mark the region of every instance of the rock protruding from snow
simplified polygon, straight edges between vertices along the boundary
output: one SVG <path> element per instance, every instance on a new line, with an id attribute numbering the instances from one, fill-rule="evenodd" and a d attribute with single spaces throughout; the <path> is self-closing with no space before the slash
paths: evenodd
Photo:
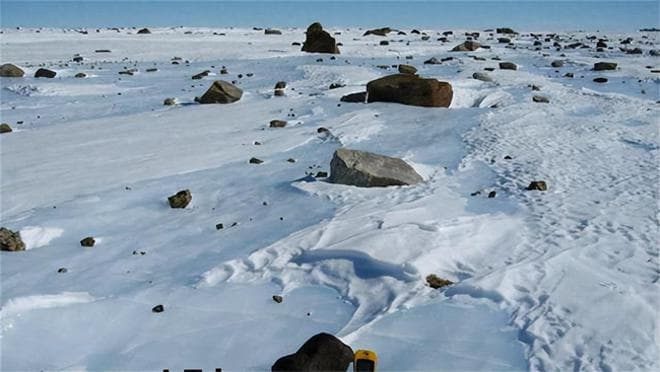
<path id="1" fill-rule="evenodd" d="M 414 67 L 414 66 L 406 64 L 400 64 L 399 66 L 398 64 L 398 69 L 399 73 L 405 74 L 409 74 L 414 75 L 417 73 L 417 68 Z"/>
<path id="2" fill-rule="evenodd" d="M 340 54 L 336 41 L 328 32 L 324 31 L 320 23 L 317 22 L 312 24 L 307 28 L 306 35 L 306 39 L 302 47 L 302 51 L 312 53 L 321 53 Z"/>
<path id="3" fill-rule="evenodd" d="M 468 40 L 458 45 L 451 50 L 451 51 L 456 52 L 458 51 L 463 52 L 470 51 L 474 51 L 481 47 L 481 46 L 478 42 L 470 40 Z"/>
<path id="4" fill-rule="evenodd" d="M 24 76 L 24 72 L 22 69 L 15 65 L 8 63 L 0 66 L 0 77 L 22 77 Z"/>
<path id="5" fill-rule="evenodd" d="M 488 74 L 481 72 L 474 72 L 472 76 L 474 79 L 486 82 L 493 82 L 493 79 Z"/>
<path id="6" fill-rule="evenodd" d="M 387 36 L 388 33 L 395 31 L 389 27 L 385 27 L 381 28 L 368 30 L 362 35 L 365 36 L 372 35 L 383 36 Z"/>
<path id="7" fill-rule="evenodd" d="M 57 74 L 56 72 L 48 69 L 42 68 L 41 68 L 36 71 L 34 76 L 35 78 L 39 78 L 43 77 L 46 78 L 54 78 Z"/>
<path id="8" fill-rule="evenodd" d="M 357 93 L 352 93 L 342 96 L 340 100 L 341 102 L 358 103 L 365 103 L 367 95 L 367 93 L 365 92 L 355 92 Z"/>
<path id="9" fill-rule="evenodd" d="M 136 33 L 139 34 L 151 34 L 151 31 L 147 28 L 143 28 L 141 29 Z"/>
<path id="10" fill-rule="evenodd" d="M 533 181 L 528 185 L 527 190 L 530 190 L 547 191 L 547 185 L 545 181 Z"/>
<path id="11" fill-rule="evenodd" d="M 297 371 L 346 371 L 353 360 L 354 353 L 350 346 L 347 345 L 337 338 L 327 333 L 321 333 L 312 337 L 304 343 L 296 353 L 285 356 L 277 360 L 270 369 L 274 372 Z"/>
<path id="12" fill-rule="evenodd" d="M 90 236 L 91 237 L 87 237 L 81 240 L 80 243 L 82 247 L 92 247 L 95 245 L 95 241 L 96 242 L 94 238 Z"/>
<path id="13" fill-rule="evenodd" d="M 617 66 L 617 63 L 611 62 L 598 62 L 594 64 L 594 66 L 593 70 L 597 71 L 616 70 Z"/>
<path id="14" fill-rule="evenodd" d="M 25 250 L 25 245 L 20 236 L 20 232 L 15 232 L 4 227 L 0 227 L 0 251 L 21 251 Z"/>
<path id="15" fill-rule="evenodd" d="M 1 125 L 0 123 L 0 134 L 9 133 L 13 131 L 10 125 L 6 123 L 2 123 Z"/>
<path id="16" fill-rule="evenodd" d="M 243 92 L 241 89 L 230 83 L 222 80 L 216 80 L 198 101 L 203 104 L 219 103 L 224 104 L 236 102 L 242 97 Z"/>
<path id="17" fill-rule="evenodd" d="M 499 68 L 503 70 L 517 70 L 517 66 L 515 63 L 509 62 L 500 62 L 499 64 Z"/>
<path id="18" fill-rule="evenodd" d="M 424 180 L 413 168 L 404 161 L 400 159 L 352 149 L 341 148 L 336 150 L 330 163 L 331 173 L 329 181 L 333 183 L 351 185 L 361 187 L 384 187 L 389 186 L 412 185 Z"/>
<path id="19" fill-rule="evenodd" d="M 434 289 L 436 289 L 440 288 L 454 284 L 452 281 L 445 279 L 441 278 L 434 274 L 431 274 L 426 277 L 426 281 L 429 286 Z"/>
<path id="20" fill-rule="evenodd" d="M 285 81 L 278 81 L 275 86 L 274 89 L 274 96 L 283 96 L 285 95 L 285 91 L 287 84 Z"/>
<path id="21" fill-rule="evenodd" d="M 176 98 L 169 97 L 165 99 L 163 103 L 164 105 L 169 106 L 176 105 Z"/>
<path id="22" fill-rule="evenodd" d="M 168 197 L 168 201 L 171 208 L 184 208 L 192 201 L 192 196 L 190 190 L 186 189 L 187 190 L 182 190 L 178 192 L 174 195 Z"/>
<path id="23" fill-rule="evenodd" d="M 449 107 L 453 97 L 452 85 L 447 82 L 441 82 L 432 78 L 425 79 L 415 75 L 407 74 L 394 74 L 377 79 L 372 81 L 367 84 L 367 98 L 368 102 L 392 102 L 415 106 L 434 107 Z"/>

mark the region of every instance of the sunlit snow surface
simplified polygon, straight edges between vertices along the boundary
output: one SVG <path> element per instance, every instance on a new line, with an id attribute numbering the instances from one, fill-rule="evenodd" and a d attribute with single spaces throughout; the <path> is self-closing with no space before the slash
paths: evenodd
<path id="1" fill-rule="evenodd" d="M 134 30 L 89 30 L 88 36 L 69 30 L 2 30 L 2 60 L 25 68 L 26 78 L 1 78 L 1 116 L 15 131 L 1 136 L 1 225 L 22 233 L 28 252 L 1 252 L 1 370 L 149 370 L 193 368 L 266 371 L 278 357 L 295 351 L 307 338 L 323 330 L 337 335 L 353 347 L 378 351 L 381 370 L 653 370 L 658 368 L 658 106 L 658 57 L 648 56 L 657 34 L 606 35 L 612 48 L 597 54 L 593 49 L 535 50 L 528 34 L 513 38 L 518 49 L 507 48 L 483 32 L 480 41 L 493 47 L 469 53 L 448 52 L 466 37 L 456 29 L 447 44 L 438 41 L 435 29 L 427 42 L 414 34 L 389 36 L 390 46 L 378 46 L 379 36 L 362 37 L 363 29 L 339 30 L 340 56 L 304 54 L 291 42 L 305 39 L 302 29 L 286 29 L 280 37 L 245 29 L 161 29 L 137 36 Z M 450 108 L 420 108 L 384 103 L 338 105 L 341 95 L 363 90 L 368 81 L 391 72 L 376 65 L 415 64 L 421 75 L 451 82 L 455 96 Z M 426 179 L 416 186 L 368 189 L 334 185 L 307 175 L 329 170 L 331 155 L 340 145 L 403 158 Z M 193 103 L 215 79 L 235 80 L 245 93 L 239 102 L 229 105 L 200 105 Z M 188 187 L 194 199 L 185 210 L 169 209 L 166 197 Z M 423 278 L 432 273 L 457 283 L 444 291 L 429 289 Z M 618 40 L 632 35 L 644 55 L 626 55 L 618 50 Z M 31 78 L 42 62 L 59 73 L 55 80 Z M 471 73 L 493 66 L 493 84 L 474 80 Z M 617 71 L 595 72 L 590 69 L 598 61 L 617 61 Z M 288 81 L 287 97 L 272 97 L 273 86 L 280 80 Z M 546 180 L 548 192 L 524 190 L 531 180 Z M 518 71 L 498 70 L 496 56 L 519 65 Z M 289 120 L 286 129 L 267 128 L 271 119 Z M 94 248 L 81 248 L 79 241 L 88 235 L 97 239 Z M 439 65 L 422 65 L 427 58 L 455 57 Z M 176 97 L 181 104 L 172 108 L 161 104 L 166 97 Z M 550 104 L 532 103 L 535 93 L 549 97 Z M 209 68 L 211 74 L 200 81 L 191 76 Z M 138 68 L 135 76 L 118 75 L 124 68 Z M 563 68 L 548 67 L 556 58 L 566 61 Z M 86 59 L 80 64 L 69 62 L 76 52 Z M 591 82 L 597 75 L 610 79 L 605 85 Z M 251 156 L 265 160 L 261 165 L 247 164 Z M 334 136 L 318 135 L 320 126 L 328 128 Z M 270 298 L 275 293 L 285 298 L 279 305 Z M 165 305 L 162 314 L 150 311 L 157 304 Z M 73 78 L 78 71 L 88 73 L 85 79 Z M 591 45 L 585 33 L 574 36 Z M 347 86 L 329 91 L 332 82 Z"/>

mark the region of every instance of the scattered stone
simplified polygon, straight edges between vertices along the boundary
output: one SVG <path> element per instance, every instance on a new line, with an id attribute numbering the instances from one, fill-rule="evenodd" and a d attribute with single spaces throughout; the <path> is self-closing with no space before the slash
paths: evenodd
<path id="1" fill-rule="evenodd" d="M 545 191 L 547 190 L 547 186 L 545 181 L 533 181 L 528 185 L 527 190 L 532 190 Z"/>
<path id="2" fill-rule="evenodd" d="M 73 62 L 79 63 L 83 62 L 84 58 L 81 56 L 74 56 L 72 59 Z"/>
<path id="3" fill-rule="evenodd" d="M 142 28 L 144 29 L 140 29 L 137 33 L 138 34 L 151 34 L 151 31 L 147 28 Z"/>
<path id="4" fill-rule="evenodd" d="M 511 62 L 500 62 L 499 64 L 499 68 L 503 70 L 517 70 L 517 65 Z"/>
<path id="5" fill-rule="evenodd" d="M 83 247 L 92 247 L 94 246 L 96 241 L 95 240 L 93 237 L 86 237 L 80 241 L 80 245 Z"/>
<path id="6" fill-rule="evenodd" d="M 486 82 L 492 82 L 494 81 L 488 74 L 480 72 L 474 72 L 472 76 L 474 79 Z"/>
<path id="7" fill-rule="evenodd" d="M 0 134 L 9 133 L 13 131 L 9 124 L 5 123 L 1 123 L 3 124 L 0 124 Z"/>
<path id="8" fill-rule="evenodd" d="M 0 77 L 23 77 L 25 73 L 22 69 L 12 64 L 8 63 L 0 66 Z"/>
<path id="9" fill-rule="evenodd" d="M 564 66 L 564 61 L 560 60 L 556 60 L 552 62 L 551 61 L 551 66 L 555 68 L 560 68 Z"/>
<path id="10" fill-rule="evenodd" d="M 574 73 L 569 72 L 565 74 L 564 73 L 564 77 L 569 78 L 574 78 Z"/>
<path id="11" fill-rule="evenodd" d="M 218 230 L 223 229 L 224 227 L 223 223 L 219 223 L 215 225 L 217 231 Z"/>
<path id="12" fill-rule="evenodd" d="M 283 301 L 283 297 L 278 295 L 273 295 L 272 298 L 274 302 L 278 303 L 282 303 Z"/>
<path id="13" fill-rule="evenodd" d="M 532 98 L 533 102 L 540 103 L 549 103 L 549 99 L 547 97 L 538 95 L 534 95 Z"/>
<path id="14" fill-rule="evenodd" d="M 34 77 L 37 78 L 43 77 L 46 78 L 53 78 L 55 77 L 57 73 L 54 71 L 47 69 L 43 68 L 39 68 L 35 73 Z"/>
<path id="15" fill-rule="evenodd" d="M 20 232 L 15 232 L 4 227 L 0 227 L 0 251 L 21 251 L 25 250 L 25 245 L 20 236 Z"/>
<path id="16" fill-rule="evenodd" d="M 414 75 L 417 73 L 417 69 L 413 66 L 405 64 L 400 64 L 399 63 L 398 68 L 399 73 L 406 74 L 410 74 Z"/>
<path id="17" fill-rule="evenodd" d="M 389 41 L 385 40 L 381 40 L 379 43 L 380 46 L 387 46 L 389 45 Z"/>
<path id="18" fill-rule="evenodd" d="M 423 62 L 425 64 L 441 64 L 441 62 L 435 57 L 431 57 L 431 58 Z"/>
<path id="19" fill-rule="evenodd" d="M 495 198 L 496 196 L 496 191 L 492 191 L 486 196 L 489 198 Z"/>
<path id="20" fill-rule="evenodd" d="M 264 34 L 267 35 L 282 35 L 282 32 L 280 30 L 268 28 L 264 30 Z"/>
<path id="21" fill-rule="evenodd" d="M 192 196 L 190 190 L 186 189 L 178 192 L 172 196 L 168 197 L 168 201 L 171 208 L 184 208 L 192 201 Z"/>
<path id="22" fill-rule="evenodd" d="M 160 313 L 164 311 L 164 306 L 162 304 L 158 304 L 160 305 L 157 305 L 152 308 L 152 312 L 155 313 Z"/>
<path id="23" fill-rule="evenodd" d="M 503 159 L 507 160 L 511 160 L 513 158 L 511 156 L 507 155 L 503 157 L 505 158 Z"/>
<path id="24" fill-rule="evenodd" d="M 600 83 L 604 83 L 608 82 L 608 79 L 603 77 L 598 77 L 593 79 L 593 82 Z"/>
<path id="25" fill-rule="evenodd" d="M 302 51 L 313 53 L 322 53 L 339 54 L 340 52 L 335 40 L 328 32 L 324 31 L 320 23 L 317 22 L 312 24 L 307 28 L 306 35 L 306 39 L 302 47 Z"/>
<path id="26" fill-rule="evenodd" d="M 506 27 L 502 28 L 497 28 L 496 31 L 497 33 L 504 34 L 518 34 L 518 33 L 510 28 Z"/>
<path id="27" fill-rule="evenodd" d="M 497 39 L 498 41 L 498 43 L 507 43 L 507 44 L 511 42 L 511 39 L 510 38 L 502 37 Z"/>
<path id="28" fill-rule="evenodd" d="M 432 78 L 425 79 L 416 75 L 406 74 L 394 74 L 377 79 L 372 81 L 367 84 L 367 98 L 368 102 L 392 102 L 415 106 L 432 107 L 449 107 L 453 96 L 452 86 L 447 82 L 441 82 Z"/>
<path id="29" fill-rule="evenodd" d="M 596 71 L 616 70 L 617 66 L 617 63 L 611 62 L 598 62 L 594 64 L 593 70 Z"/>
<path id="30" fill-rule="evenodd" d="M 287 121 L 281 120 L 271 120 L 270 123 L 270 128 L 283 128 L 287 125 Z"/>
<path id="31" fill-rule="evenodd" d="M 319 171 L 315 176 L 315 178 L 324 178 L 328 177 L 328 173 L 324 171 Z"/>
<path id="32" fill-rule="evenodd" d="M 63 267 L 61 268 L 60 268 L 56 271 L 59 273 L 67 273 L 68 271 L 68 269 Z"/>
<path id="33" fill-rule="evenodd" d="M 429 286 L 434 289 L 436 289 L 440 288 L 454 284 L 453 282 L 449 280 L 443 279 L 434 274 L 431 274 L 426 277 L 426 281 Z"/>
<path id="34" fill-rule="evenodd" d="M 329 87 L 330 90 L 335 89 L 341 88 L 346 86 L 345 84 L 339 83 L 332 83 Z"/>
<path id="35" fill-rule="evenodd" d="M 291 163 L 295 163 L 296 161 L 296 160 L 292 158 L 288 158 L 287 161 L 287 162 Z"/>
<path id="36" fill-rule="evenodd" d="M 208 76 L 210 72 L 210 70 L 206 70 L 192 76 L 193 81 L 194 80 L 198 80 L 203 78 L 204 77 Z"/>
<path id="37" fill-rule="evenodd" d="M 85 78 L 88 76 L 85 73 L 81 72 L 76 74 L 73 76 L 76 78 Z"/>
<path id="38" fill-rule="evenodd" d="M 249 161 L 250 164 L 259 164 L 263 163 L 263 160 L 259 159 L 255 157 L 252 157 Z"/>
<path id="39" fill-rule="evenodd" d="M 176 98 L 166 98 L 163 104 L 167 106 L 171 106 L 176 105 Z"/>
<path id="40" fill-rule="evenodd" d="M 134 74 L 134 70 L 121 70 L 123 71 L 119 71 L 118 74 L 122 75 L 126 75 L 133 76 Z"/>
<path id="41" fill-rule="evenodd" d="M 383 37 L 388 35 L 387 34 L 393 31 L 390 27 L 384 27 L 382 28 L 374 29 L 366 31 L 363 35 L 364 36 L 372 35 L 383 36 Z"/>
<path id="42" fill-rule="evenodd" d="M 111 53 L 111 50 L 105 49 L 99 49 L 94 51 L 96 52 L 94 53 Z"/>
<path id="43" fill-rule="evenodd" d="M 217 79 L 199 100 L 200 103 L 205 104 L 217 103 L 224 104 L 236 102 L 242 97 L 243 91 L 234 85 L 228 82 Z"/>
<path id="44" fill-rule="evenodd" d="M 463 43 L 458 45 L 450 51 L 455 52 L 460 51 L 458 52 L 474 51 L 481 47 L 481 46 L 478 42 L 470 40 L 468 40 Z"/>
<path id="45" fill-rule="evenodd" d="M 354 356 L 353 350 L 348 346 L 332 335 L 325 333 L 321 333 L 312 337 L 304 343 L 296 353 L 285 356 L 277 360 L 271 367 L 271 372 L 315 371 L 346 371 L 353 360 Z M 308 316 L 312 314 L 307 313 Z"/>
<path id="46" fill-rule="evenodd" d="M 148 68 L 144 71 L 149 72 L 155 72 L 159 70 L 156 68 Z"/>
<path id="47" fill-rule="evenodd" d="M 357 150 L 353 150 L 345 148 L 341 148 L 335 151 L 330 165 L 331 171 L 331 175 L 329 181 L 333 183 L 352 185 L 360 187 L 380 187 L 400 185 L 411 185 L 423 181 L 422 177 L 409 165 L 400 159 Z"/>
<path id="48" fill-rule="evenodd" d="M 346 95 L 342 96 L 340 100 L 341 102 L 358 103 L 362 103 L 366 102 L 367 92 L 356 92 L 358 93 L 353 93 Z"/>

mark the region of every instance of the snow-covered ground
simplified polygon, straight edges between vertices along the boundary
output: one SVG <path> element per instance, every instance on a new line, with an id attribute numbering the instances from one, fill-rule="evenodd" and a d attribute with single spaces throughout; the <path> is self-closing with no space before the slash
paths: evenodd
<path id="1" fill-rule="evenodd" d="M 482 32 L 479 40 L 493 48 L 455 54 L 448 51 L 466 38 L 456 29 L 447 44 L 437 41 L 436 31 L 425 30 L 431 37 L 389 34 L 390 46 L 379 46 L 380 36 L 361 37 L 364 30 L 330 29 L 342 44 L 340 56 L 305 54 L 290 43 L 304 40 L 303 29 L 286 29 L 280 36 L 247 29 L 162 28 L 140 36 L 133 30 L 90 30 L 87 36 L 70 30 L 4 29 L 1 38 L 2 63 L 12 62 L 26 69 L 26 78 L 2 78 L 0 118 L 15 130 L 1 136 L 1 225 L 22 232 L 27 252 L 1 252 L 1 370 L 147 370 L 195 368 L 235 370 L 266 370 L 278 357 L 295 351 L 308 337 L 322 331 L 333 333 L 354 348 L 369 348 L 379 352 L 381 370 L 658 370 L 658 345 L 659 135 L 659 59 L 649 55 L 658 33 L 608 34 L 610 50 L 545 48 L 537 52 L 528 33 L 514 38 L 515 50 Z M 342 95 L 362 90 L 368 81 L 395 71 L 377 65 L 414 64 L 421 75 L 451 82 L 455 96 L 450 108 L 422 108 L 391 104 L 338 104 Z M 404 158 L 426 179 L 416 186 L 365 189 L 328 183 L 308 175 L 329 170 L 331 155 L 341 146 Z M 239 102 L 227 105 L 199 105 L 193 102 L 216 79 L 235 80 L 245 93 Z M 194 200 L 185 210 L 169 209 L 166 198 L 182 189 L 190 189 Z M 428 288 L 424 278 L 432 273 L 457 283 L 443 291 Z M 629 55 L 618 50 L 619 40 L 631 35 L 645 54 Z M 58 72 L 55 79 L 31 78 L 41 64 Z M 494 84 L 475 80 L 471 75 L 491 66 Z M 597 61 L 618 62 L 617 71 L 591 71 Z M 272 97 L 275 82 L 288 81 L 287 97 Z M 518 71 L 498 70 L 495 57 L 518 64 Z M 546 180 L 547 192 L 524 190 L 532 180 Z M 93 248 L 81 248 L 79 241 L 90 235 L 98 242 Z M 271 119 L 289 120 L 287 128 L 267 128 Z M 422 65 L 427 58 L 455 57 L 438 65 Z M 595 46 L 586 33 L 574 33 L 576 39 Z M 212 74 L 198 81 L 190 77 L 208 68 Z M 166 97 L 177 97 L 179 106 L 162 106 Z M 126 67 L 140 70 L 133 76 L 117 74 Z M 548 97 L 551 103 L 532 103 L 536 94 Z M 318 127 L 327 127 L 335 137 L 318 135 Z M 563 68 L 549 67 L 557 58 L 566 62 Z M 591 81 L 600 75 L 610 79 L 605 85 Z M 261 165 L 248 164 L 251 156 L 265 160 Z M 81 64 L 69 62 L 78 53 L 85 58 Z M 150 311 L 157 304 L 165 305 L 162 314 Z M 330 83 L 343 83 L 346 87 L 328 90 Z M 270 298 L 282 294 L 281 305 Z"/>

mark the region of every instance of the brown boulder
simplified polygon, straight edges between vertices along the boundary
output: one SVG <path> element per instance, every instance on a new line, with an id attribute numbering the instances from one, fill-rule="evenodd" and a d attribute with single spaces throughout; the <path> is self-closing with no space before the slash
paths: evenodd
<path id="1" fill-rule="evenodd" d="M 463 52 L 470 51 L 474 51 L 481 47 L 479 43 L 475 41 L 468 40 L 463 43 L 458 45 L 451 50 L 452 51 L 454 52 L 459 51 Z"/>
<path id="2" fill-rule="evenodd" d="M 9 124 L 5 123 L 1 123 L 3 124 L 0 124 L 0 134 L 9 133 L 13 131 Z"/>
<path id="3" fill-rule="evenodd" d="M 20 68 L 12 64 L 7 63 L 0 66 L 0 77 L 23 77 L 24 75 L 24 71 Z"/>
<path id="4" fill-rule="evenodd" d="M 294 371 L 338 371 L 345 372 L 353 360 L 354 354 L 352 349 L 334 336 L 326 333 L 321 333 L 312 337 L 304 343 L 296 353 L 285 356 L 277 360 L 271 367 L 271 371 L 275 372 Z"/>
<path id="5" fill-rule="evenodd" d="M 225 81 L 219 80 L 215 80 L 211 86 L 198 101 L 203 104 L 219 103 L 223 104 L 236 102 L 241 98 L 243 93 L 241 89 L 230 83 Z"/>
<path id="6" fill-rule="evenodd" d="M 25 245 L 20 236 L 20 232 L 15 232 L 4 227 L 0 227 L 0 251 L 21 251 L 25 250 Z"/>
<path id="7" fill-rule="evenodd" d="M 306 32 L 306 39 L 302 47 L 302 52 L 317 53 L 323 53 L 338 54 L 340 53 L 335 40 L 329 33 L 323 30 L 320 23 L 316 22 L 309 26 Z"/>
<path id="8" fill-rule="evenodd" d="M 191 202 L 192 198 L 191 192 L 188 189 L 177 192 L 175 195 L 168 197 L 168 201 L 171 208 L 184 208 Z"/>
<path id="9" fill-rule="evenodd" d="M 441 82 L 432 78 L 425 79 L 415 75 L 407 74 L 394 74 L 377 79 L 372 81 L 367 84 L 367 98 L 368 102 L 392 102 L 415 106 L 432 107 L 448 107 L 451 103 L 453 95 L 452 86 L 446 82 Z"/>

